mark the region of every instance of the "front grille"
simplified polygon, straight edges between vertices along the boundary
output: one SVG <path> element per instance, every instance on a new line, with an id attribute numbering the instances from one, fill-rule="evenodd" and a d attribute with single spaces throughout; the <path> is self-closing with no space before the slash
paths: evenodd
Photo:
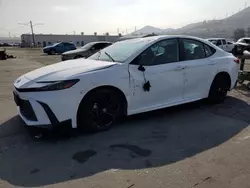
<path id="1" fill-rule="evenodd" d="M 21 114 L 27 119 L 31 121 L 37 121 L 37 118 L 33 109 L 29 101 L 21 99 L 20 98 L 19 105 Z"/>

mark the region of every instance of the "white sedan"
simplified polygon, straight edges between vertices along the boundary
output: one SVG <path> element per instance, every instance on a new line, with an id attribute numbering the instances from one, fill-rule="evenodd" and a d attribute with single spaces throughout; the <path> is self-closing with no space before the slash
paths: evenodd
<path id="1" fill-rule="evenodd" d="M 228 91 L 234 88 L 237 80 L 238 72 L 238 65 L 239 61 L 232 55 L 222 50 L 206 40 L 187 36 L 155 36 L 153 37 L 139 38 L 118 42 L 108 47 L 86 59 L 79 59 L 62 62 L 41 68 L 28 73 L 18 78 L 14 83 L 14 96 L 18 109 L 19 114 L 28 126 L 47 127 L 61 126 L 63 122 L 70 122 L 72 128 L 82 127 L 92 131 L 101 131 L 109 129 L 115 122 L 125 115 L 130 115 L 154 110 L 199 100 L 207 97 L 211 102 L 216 103 L 220 102 L 224 100 Z"/>

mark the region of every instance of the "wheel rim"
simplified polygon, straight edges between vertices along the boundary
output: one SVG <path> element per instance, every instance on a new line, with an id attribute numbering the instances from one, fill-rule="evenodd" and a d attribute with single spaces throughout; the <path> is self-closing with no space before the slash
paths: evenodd
<path id="1" fill-rule="evenodd" d="M 218 86 L 217 91 L 217 93 L 222 100 L 226 95 L 227 93 L 227 88 L 223 86 Z"/>
<path id="2" fill-rule="evenodd" d="M 119 103 L 115 97 L 112 98 L 111 95 L 107 94 L 102 94 L 98 96 L 97 96 L 93 102 L 90 111 L 90 115 L 89 113 L 92 122 L 95 127 L 100 128 L 106 128 L 113 124 L 115 122 L 117 114 L 118 114 L 120 107 Z"/>

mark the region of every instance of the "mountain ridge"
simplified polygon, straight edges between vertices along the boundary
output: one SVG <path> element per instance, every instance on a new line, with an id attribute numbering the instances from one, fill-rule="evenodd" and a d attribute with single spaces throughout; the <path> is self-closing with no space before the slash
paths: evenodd
<path id="1" fill-rule="evenodd" d="M 250 14 L 250 7 L 248 7 L 226 18 L 219 20 L 207 20 L 188 24 L 182 27 L 177 29 L 167 28 L 168 29 L 159 28 L 152 26 L 148 25 L 130 34 L 136 35 L 143 34 L 149 34 L 153 33 L 158 34 L 180 34 L 191 35 L 201 37 L 220 37 L 231 38 L 233 35 L 234 30 L 238 28 L 242 28 L 246 29 L 246 28 L 250 27 L 250 20 L 249 22 Z"/>

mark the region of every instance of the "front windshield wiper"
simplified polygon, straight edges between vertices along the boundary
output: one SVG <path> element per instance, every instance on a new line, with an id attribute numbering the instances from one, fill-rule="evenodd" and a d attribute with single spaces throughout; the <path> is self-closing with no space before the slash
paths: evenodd
<path id="1" fill-rule="evenodd" d="M 114 63 L 115 61 L 107 52 L 104 52 Z"/>

